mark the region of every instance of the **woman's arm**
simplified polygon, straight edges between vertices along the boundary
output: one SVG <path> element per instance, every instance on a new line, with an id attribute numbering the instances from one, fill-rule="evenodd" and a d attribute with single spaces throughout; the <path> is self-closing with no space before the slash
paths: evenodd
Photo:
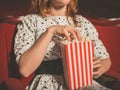
<path id="1" fill-rule="evenodd" d="M 20 60 L 18 64 L 19 66 L 19 70 L 21 74 L 25 77 L 27 77 L 28 76 L 36 70 L 42 61 L 46 52 L 48 46 L 51 39 L 53 35 L 53 33 L 49 30 L 47 30 L 35 43 L 33 46 L 24 53 L 23 54 L 20 59 Z"/>
<path id="2" fill-rule="evenodd" d="M 71 40 L 71 37 L 68 35 L 71 34 L 73 39 L 80 39 L 80 35 L 78 31 L 77 30 L 73 30 L 73 28 L 69 26 L 65 26 L 55 25 L 53 26 L 52 26 L 49 28 L 48 29 L 35 43 L 33 46 L 24 53 L 23 54 L 20 59 L 18 64 L 19 66 L 19 70 L 21 74 L 25 77 L 29 76 L 29 75 L 35 71 L 41 63 L 44 57 L 48 46 L 50 41 L 51 41 L 52 38 L 54 34 L 63 35 L 69 40 Z"/>

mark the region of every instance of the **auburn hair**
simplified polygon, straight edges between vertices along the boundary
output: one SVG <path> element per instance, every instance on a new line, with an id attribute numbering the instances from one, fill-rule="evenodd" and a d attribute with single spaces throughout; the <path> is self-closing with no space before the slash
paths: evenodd
<path id="1" fill-rule="evenodd" d="M 51 14 L 50 6 L 50 2 L 49 1 L 51 0 L 31 0 L 32 2 L 31 3 L 31 7 L 30 11 L 33 13 L 35 13 L 43 16 L 43 17 L 49 14 Z M 70 2 L 67 7 L 67 11 L 66 12 L 67 16 L 71 16 L 73 19 L 75 26 L 76 24 L 76 18 L 75 20 L 78 9 L 78 0 L 70 0 Z"/>

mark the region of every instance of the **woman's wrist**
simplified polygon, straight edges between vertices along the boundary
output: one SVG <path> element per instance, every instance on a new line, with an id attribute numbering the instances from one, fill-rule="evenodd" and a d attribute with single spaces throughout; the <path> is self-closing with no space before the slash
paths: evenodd
<path id="1" fill-rule="evenodd" d="M 54 28 L 50 27 L 51 28 L 48 28 L 47 32 L 48 30 L 48 34 L 49 32 L 53 37 L 54 33 Z"/>
<path id="2" fill-rule="evenodd" d="M 50 27 L 49 26 L 48 31 L 52 36 L 56 35 L 56 32 L 55 27 Z"/>

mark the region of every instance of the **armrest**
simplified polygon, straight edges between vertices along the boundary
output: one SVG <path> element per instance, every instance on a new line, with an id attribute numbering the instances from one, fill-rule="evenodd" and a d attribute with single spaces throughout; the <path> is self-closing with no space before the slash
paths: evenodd
<path id="1" fill-rule="evenodd" d="M 4 87 L 8 90 L 25 90 L 25 88 L 23 84 L 21 83 L 23 82 L 19 82 L 21 81 L 15 78 L 8 78 L 8 79 L 4 81 Z"/>

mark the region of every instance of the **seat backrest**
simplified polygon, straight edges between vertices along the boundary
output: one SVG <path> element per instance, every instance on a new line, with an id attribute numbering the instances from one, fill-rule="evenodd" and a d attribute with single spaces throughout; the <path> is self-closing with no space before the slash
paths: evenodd
<path id="1" fill-rule="evenodd" d="M 2 29 L 1 32 L 2 30 L 1 37 L 2 37 L 1 40 L 1 46 L 5 46 L 0 48 L 4 49 L 5 50 L 1 50 L 1 54 L 3 51 L 5 56 L 6 54 L 6 57 L 1 57 L 3 58 L 2 62 L 6 61 L 4 60 L 7 59 L 7 69 L 5 70 L 8 70 L 8 77 L 13 77 L 11 76 L 15 77 L 18 76 L 17 64 L 16 66 L 15 61 L 15 56 L 13 50 L 14 38 L 16 31 L 16 24 L 7 23 L 3 23 L 2 25 Z"/>
<path id="2" fill-rule="evenodd" d="M 120 81 L 120 60 L 119 62 L 120 58 L 120 52 L 119 54 L 120 50 L 120 39 L 119 41 L 120 35 L 120 26 L 112 25 L 114 26 L 108 25 L 106 26 L 96 25 L 95 26 L 99 33 L 99 38 L 100 38 L 107 49 L 110 55 L 112 63 L 112 67 L 111 68 L 106 74 L 115 78 L 119 79 Z"/>
<path id="3" fill-rule="evenodd" d="M 7 74 L 8 76 L 8 69 L 6 68 L 7 66 L 7 61 L 6 63 L 7 59 L 6 48 L 6 43 L 5 45 L 6 41 L 6 38 L 4 37 L 5 35 L 4 28 L 4 24 L 2 23 L 0 23 L 0 85 L 4 79 L 8 77 Z"/>
<path id="4" fill-rule="evenodd" d="M 0 83 L 1 85 L 2 81 L 7 79 L 8 78 L 15 78 L 21 81 L 24 86 L 28 85 L 35 75 L 34 74 L 34 73 L 30 75 L 30 76 L 26 78 L 22 77 L 19 73 L 18 67 L 15 60 L 14 49 L 14 45 L 15 35 L 17 31 L 16 27 L 17 25 L 17 23 L 21 22 L 19 21 L 13 20 L 12 22 L 11 20 L 3 23 L 0 23 L 0 42 L 1 40 L 0 47 L 0 55 L 1 53 L 0 58 Z"/>

